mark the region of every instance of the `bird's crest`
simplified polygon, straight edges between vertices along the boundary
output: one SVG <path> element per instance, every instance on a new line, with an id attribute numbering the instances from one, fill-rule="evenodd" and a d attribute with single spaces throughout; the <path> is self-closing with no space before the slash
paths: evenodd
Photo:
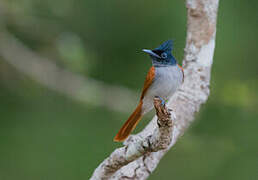
<path id="1" fill-rule="evenodd" d="M 173 41 L 171 40 L 169 40 L 167 41 L 162 44 L 157 48 L 154 50 L 160 50 L 168 52 L 171 52 L 173 48 Z"/>

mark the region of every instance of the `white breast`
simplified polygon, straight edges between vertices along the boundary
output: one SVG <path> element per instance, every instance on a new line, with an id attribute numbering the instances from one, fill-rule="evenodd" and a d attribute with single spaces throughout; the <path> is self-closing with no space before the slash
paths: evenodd
<path id="1" fill-rule="evenodd" d="M 155 96 L 159 96 L 165 100 L 167 100 L 174 94 L 178 87 L 182 84 L 183 78 L 183 74 L 181 69 L 176 65 L 172 66 L 156 67 L 155 68 L 155 78 L 152 84 L 149 88 L 144 97 L 143 102 L 143 109 L 142 109 L 144 114 L 150 111 L 153 107 L 153 99 Z"/>

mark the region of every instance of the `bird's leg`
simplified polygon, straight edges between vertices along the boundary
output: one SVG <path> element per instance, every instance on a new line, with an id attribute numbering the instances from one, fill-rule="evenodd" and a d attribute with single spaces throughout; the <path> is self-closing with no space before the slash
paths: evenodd
<path id="1" fill-rule="evenodd" d="M 161 103 L 164 107 L 165 103 L 165 100 L 159 96 L 155 96 L 155 98 L 159 98 L 161 101 Z"/>

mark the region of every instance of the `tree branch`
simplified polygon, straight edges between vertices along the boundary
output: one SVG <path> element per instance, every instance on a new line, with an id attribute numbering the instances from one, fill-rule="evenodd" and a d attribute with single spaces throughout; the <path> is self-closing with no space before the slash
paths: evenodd
<path id="1" fill-rule="evenodd" d="M 88 77 L 82 76 L 61 68 L 56 65 L 53 60 L 48 59 L 40 56 L 27 47 L 20 41 L 15 37 L 3 28 L 0 28 L 0 56 L 2 56 L 4 60 L 14 67 L 19 71 L 27 75 L 32 79 L 50 89 L 58 92 L 72 99 L 82 103 L 105 107 L 111 110 L 122 112 L 127 112 L 129 110 L 136 100 L 135 93 L 128 89 L 120 86 L 110 85 L 104 83 Z M 125 101 L 121 101 L 122 98 Z"/>
<path id="2" fill-rule="evenodd" d="M 13 35 L 7 31 L 5 27 L 6 23 L 6 18 L 19 24 L 24 24 L 24 21 L 20 21 L 25 16 L 14 11 L 16 10 L 8 11 L 10 9 L 5 2 L 0 2 L 0 57 L 8 63 L 21 72 L 40 84 L 50 89 L 58 92 L 76 101 L 92 105 L 105 107 L 111 110 L 119 112 L 128 112 L 129 109 L 132 109 L 133 105 L 136 100 L 136 93 L 129 89 L 121 86 L 109 85 L 103 82 L 71 72 L 58 66 L 54 63 L 55 61 L 41 56 L 27 47 L 18 39 Z M 37 19 L 29 18 L 33 21 L 39 21 L 38 17 Z M 53 28 L 53 23 L 47 24 Z M 38 24 L 45 24 L 45 21 Z"/>
<path id="3" fill-rule="evenodd" d="M 130 136 L 125 143 L 126 146 L 115 150 L 94 172 L 91 179 L 93 180 L 106 179 L 146 179 L 154 170 L 165 153 L 172 147 L 194 119 L 194 114 L 199 111 L 201 104 L 205 103 L 208 98 L 209 94 L 210 75 L 213 59 L 215 44 L 216 26 L 216 22 L 219 0 L 187 0 L 186 2 L 188 23 L 187 24 L 187 33 L 185 53 L 183 63 L 185 75 L 184 83 L 181 87 L 170 100 L 167 106 L 172 109 L 176 116 L 173 122 L 172 140 L 167 147 L 156 152 L 140 153 L 130 164 L 126 161 L 111 161 L 111 159 L 123 157 L 128 146 L 136 142 L 131 139 L 146 139 L 147 137 L 155 135 L 154 130 L 157 126 L 155 116 L 153 119 L 142 132 L 134 136 Z M 104 173 L 108 169 L 109 173 Z M 156 140 L 155 143 L 159 144 Z"/>
<path id="4" fill-rule="evenodd" d="M 158 98 L 154 98 L 154 105 L 158 119 L 157 120 L 157 126 L 154 130 L 152 134 L 143 138 L 139 136 L 134 136 L 136 137 L 131 136 L 127 141 L 125 146 L 114 151 L 107 159 L 103 161 L 100 165 L 95 171 L 93 177 L 90 179 L 94 180 L 103 179 L 107 179 L 114 174 L 117 170 L 131 162 L 137 159 L 141 156 L 151 152 L 156 152 L 168 148 L 172 139 L 172 128 L 173 130 L 172 121 L 171 114 L 165 105 L 162 105 L 162 101 Z"/>

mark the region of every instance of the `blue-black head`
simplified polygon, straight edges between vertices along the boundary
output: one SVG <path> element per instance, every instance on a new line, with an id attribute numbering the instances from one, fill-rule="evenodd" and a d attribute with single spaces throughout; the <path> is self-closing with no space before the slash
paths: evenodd
<path id="1" fill-rule="evenodd" d="M 176 59 L 173 56 L 171 52 L 173 48 L 173 42 L 172 40 L 168 40 L 155 49 L 153 50 L 143 49 L 143 51 L 150 55 L 150 56 L 152 60 L 153 65 L 157 67 L 160 66 L 176 65 L 177 63 Z"/>

